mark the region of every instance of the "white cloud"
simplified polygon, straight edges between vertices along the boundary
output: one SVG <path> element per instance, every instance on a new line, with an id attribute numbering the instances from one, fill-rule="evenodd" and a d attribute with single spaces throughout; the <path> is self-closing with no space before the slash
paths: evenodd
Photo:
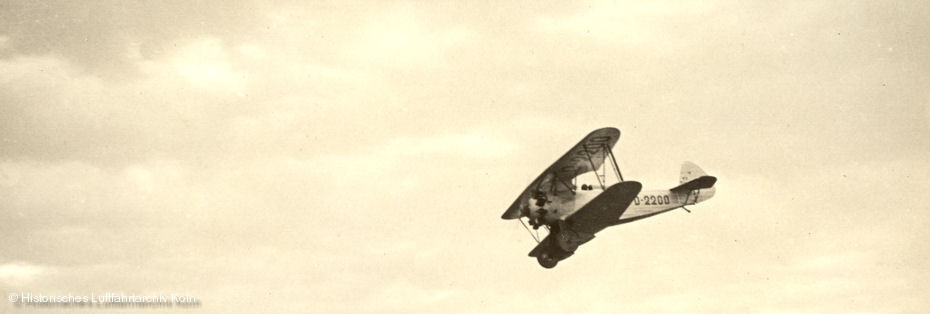
<path id="1" fill-rule="evenodd" d="M 707 12 L 713 6 L 705 1 L 699 3 L 683 1 L 626 1 L 622 2 L 608 1 L 596 1 L 584 10 L 575 14 L 563 16 L 542 16 L 537 19 L 536 28 L 544 32 L 566 33 L 578 36 L 589 36 L 593 39 L 612 41 L 617 41 L 629 44 L 646 44 L 658 40 L 662 36 L 656 36 L 659 31 L 656 22 L 665 23 L 679 19 L 683 16 L 693 16 Z"/>
<path id="2" fill-rule="evenodd" d="M 371 62 L 382 66 L 399 67 L 442 66 L 447 62 L 445 54 L 448 50 L 469 40 L 476 34 L 463 26 L 446 27 L 438 27 L 424 23 L 427 17 L 410 7 L 399 7 L 387 11 L 374 17 L 361 31 L 359 37 L 349 47 L 347 53 L 359 60 Z"/>
<path id="3" fill-rule="evenodd" d="M 241 44 L 237 46 L 236 45 L 235 50 L 238 54 L 249 58 L 253 58 L 261 60 L 266 60 L 269 55 L 268 51 L 262 47 L 256 44 Z"/>
<path id="4" fill-rule="evenodd" d="M 491 135 L 472 132 L 456 134 L 452 133 L 420 138 L 403 138 L 390 141 L 383 149 L 384 153 L 390 155 L 417 156 L 427 157 L 431 155 L 450 155 L 462 158 L 478 158 L 493 159 L 502 158 L 513 154 L 516 149 L 516 145 L 508 141 Z"/>
<path id="5" fill-rule="evenodd" d="M 455 295 L 456 291 L 448 289 L 423 288 L 407 281 L 397 281 L 384 287 L 378 292 L 370 297 L 364 304 L 370 307 L 369 310 L 381 312 L 386 311 L 413 310 L 430 306 L 448 299 Z"/>
<path id="6" fill-rule="evenodd" d="M 0 282 L 1 282 L 13 285 L 18 285 L 31 282 L 41 276 L 50 272 L 50 269 L 45 267 L 27 263 L 17 262 L 11 262 L 0 265 Z"/>
<path id="7" fill-rule="evenodd" d="M 174 58 L 173 62 L 176 69 L 185 79 L 193 85 L 202 88 L 225 88 L 241 94 L 243 90 L 243 78 L 245 74 L 233 69 L 230 63 L 229 53 L 220 40 L 213 38 L 196 41 L 184 46 Z M 254 53 L 260 50 L 254 48 L 245 50 Z"/>

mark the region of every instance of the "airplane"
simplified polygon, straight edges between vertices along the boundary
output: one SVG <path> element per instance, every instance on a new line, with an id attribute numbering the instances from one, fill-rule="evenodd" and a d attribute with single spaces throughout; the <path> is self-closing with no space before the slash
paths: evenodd
<path id="1" fill-rule="evenodd" d="M 679 185 L 670 189 L 643 191 L 641 182 L 624 180 L 612 150 L 621 133 L 617 128 L 608 127 L 595 130 L 589 134 L 530 183 L 500 218 L 507 220 L 518 219 L 538 244 L 529 254 L 544 268 L 553 268 L 561 261 L 573 255 L 579 246 L 593 239 L 597 233 L 609 227 L 628 223 L 681 208 L 691 213 L 686 206 L 705 201 L 714 196 L 717 177 L 707 175 L 700 167 L 690 162 L 684 162 L 681 168 Z M 594 171 L 598 184 L 584 184 L 577 186 L 578 176 Z M 542 241 L 523 221 L 524 216 L 535 231 L 543 225 L 550 232 Z M 614 170 L 618 183 L 607 185 L 607 160 Z"/>

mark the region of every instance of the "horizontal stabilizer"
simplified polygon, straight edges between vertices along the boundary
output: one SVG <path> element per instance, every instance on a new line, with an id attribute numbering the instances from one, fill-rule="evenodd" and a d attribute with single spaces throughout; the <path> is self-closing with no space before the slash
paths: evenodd
<path id="1" fill-rule="evenodd" d="M 704 189 L 713 187 L 717 180 L 717 178 L 713 176 L 704 175 L 684 183 L 678 186 L 671 189 L 672 192 L 686 192 L 694 190 Z"/>

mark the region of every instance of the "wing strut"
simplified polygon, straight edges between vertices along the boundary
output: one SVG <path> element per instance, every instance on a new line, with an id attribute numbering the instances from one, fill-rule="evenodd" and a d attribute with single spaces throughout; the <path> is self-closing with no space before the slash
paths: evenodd
<path id="1" fill-rule="evenodd" d="M 597 178 L 602 190 L 606 189 L 605 185 L 601 177 L 597 172 L 597 167 L 594 165 L 592 156 L 588 150 L 586 146 L 584 150 L 591 166 L 595 173 L 595 177 Z"/>
<path id="2" fill-rule="evenodd" d="M 621 183 L 622 182 L 624 181 L 617 162 L 611 148 L 605 143 L 604 148 L 608 155 L 609 155 L 616 174 Z"/>
<path id="3" fill-rule="evenodd" d="M 574 186 L 570 184 L 565 182 L 565 181 L 558 177 L 556 177 L 560 183 L 562 183 L 574 196 L 575 192 L 575 188 Z M 554 188 L 553 189 L 554 191 Z"/>
<path id="4" fill-rule="evenodd" d="M 524 222 L 522 218 L 518 218 L 518 219 L 520 222 L 528 232 L 534 240 L 538 243 L 540 242 L 539 238 L 538 237 L 538 233 L 536 234 L 533 233 L 527 226 Z"/>

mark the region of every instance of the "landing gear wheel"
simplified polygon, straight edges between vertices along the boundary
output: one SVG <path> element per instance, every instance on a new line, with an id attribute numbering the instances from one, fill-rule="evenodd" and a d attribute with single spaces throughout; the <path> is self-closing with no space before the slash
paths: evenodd
<path id="1" fill-rule="evenodd" d="M 553 268 L 558 264 L 558 260 L 556 260 L 550 257 L 547 253 L 544 253 L 537 256 L 538 263 L 543 267 L 549 269 Z"/>

